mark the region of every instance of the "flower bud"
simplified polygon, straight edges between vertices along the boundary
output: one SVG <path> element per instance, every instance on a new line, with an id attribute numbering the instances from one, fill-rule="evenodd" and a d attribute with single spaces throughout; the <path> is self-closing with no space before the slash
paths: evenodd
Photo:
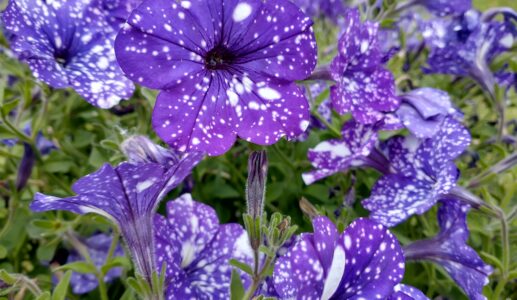
<path id="1" fill-rule="evenodd" d="M 264 210 L 264 202 L 267 177 L 268 164 L 266 151 L 251 152 L 248 162 L 248 175 L 246 192 L 247 198 L 247 213 L 254 219 L 261 218 Z"/>
<path id="2" fill-rule="evenodd" d="M 29 144 L 24 143 L 24 153 L 22 159 L 18 168 L 18 172 L 16 182 L 16 186 L 17 190 L 21 190 L 26 184 L 31 175 L 34 165 L 36 157 L 33 150 Z"/>

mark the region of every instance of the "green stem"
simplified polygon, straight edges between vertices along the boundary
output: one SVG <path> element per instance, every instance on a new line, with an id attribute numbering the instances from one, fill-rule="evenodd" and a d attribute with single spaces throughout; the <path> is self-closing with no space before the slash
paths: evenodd
<path id="1" fill-rule="evenodd" d="M 10 228 L 11 224 L 14 224 L 14 219 L 18 205 L 19 199 L 19 195 L 15 188 L 11 193 L 12 197 L 10 199 L 8 211 L 8 217 L 6 221 L 4 226 L 0 232 L 0 240 L 2 240 L 2 237 L 7 233 L 9 228 Z"/>
<path id="2" fill-rule="evenodd" d="M 252 284 L 246 293 L 243 299 L 250 300 L 251 300 L 253 296 L 263 281 L 265 279 L 267 270 L 269 269 L 271 264 L 274 260 L 272 257 L 268 256 L 265 261 L 260 273 L 254 275 Z"/>
<path id="3" fill-rule="evenodd" d="M 504 213 L 499 207 L 497 211 L 501 222 L 501 237 L 503 250 L 502 253 L 502 264 L 503 268 L 501 271 L 501 278 L 497 285 L 492 298 L 495 299 L 500 299 L 501 294 L 503 291 L 508 281 L 509 274 L 510 268 L 510 243 L 508 222 Z"/>
<path id="4" fill-rule="evenodd" d="M 104 281 L 104 277 L 101 271 L 97 275 L 99 290 L 99 295 L 100 293 L 101 300 L 109 300 L 107 289 L 106 285 Z"/>

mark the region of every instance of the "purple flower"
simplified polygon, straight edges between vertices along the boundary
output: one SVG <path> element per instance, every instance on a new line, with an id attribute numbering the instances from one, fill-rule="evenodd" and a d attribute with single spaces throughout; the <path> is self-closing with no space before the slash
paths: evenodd
<path id="1" fill-rule="evenodd" d="M 129 98 L 134 90 L 132 82 L 125 78 L 115 60 L 113 45 L 115 34 L 115 30 L 110 30 L 97 2 L 93 1 L 70 0 L 66 1 L 62 0 L 47 2 L 40 0 L 11 0 L 2 16 L 12 49 L 17 53 L 19 59 L 27 63 L 32 70 L 35 77 L 55 88 L 64 88 L 71 87 L 89 102 L 94 105 L 103 108 L 109 108 L 119 103 L 122 98 Z"/>
<path id="2" fill-rule="evenodd" d="M 120 146 L 121 149 L 127 158 L 129 162 L 136 164 L 145 163 L 157 163 L 163 166 L 171 166 L 179 162 L 180 158 L 180 155 L 174 151 L 160 146 L 154 143 L 148 138 L 146 136 L 136 135 L 124 140 Z"/>
<path id="3" fill-rule="evenodd" d="M 31 146 L 27 143 L 23 141 L 24 152 L 22 158 L 18 167 L 18 171 L 16 181 L 16 187 L 18 191 L 25 187 L 32 173 L 33 168 L 36 160 L 36 155 L 33 150 Z M 47 155 L 54 149 L 56 149 L 56 147 L 52 142 L 45 138 L 41 132 L 39 132 L 36 137 L 36 147 L 41 155 Z M 18 139 L 4 139 L 0 141 L 5 145 L 9 147 L 13 147 L 18 141 Z M 30 136 L 32 131 L 29 125 L 25 127 L 24 132 L 26 135 Z"/>
<path id="4" fill-rule="evenodd" d="M 105 264 L 110 248 L 112 241 L 111 236 L 100 233 L 101 234 L 96 234 L 84 240 L 83 242 L 87 249 L 90 257 L 97 268 L 101 268 Z M 82 274 L 73 272 L 71 280 L 72 291 L 76 294 L 82 294 L 87 293 L 98 287 L 98 280 L 94 274 Z M 116 267 L 109 270 L 104 277 L 104 282 L 109 282 L 120 276 L 122 272 L 121 267 Z M 68 256 L 67 263 L 69 263 L 86 260 L 76 251 L 71 251 L 70 255 Z M 113 252 L 113 256 L 124 256 L 124 252 L 119 243 Z"/>
<path id="5" fill-rule="evenodd" d="M 416 0 L 415 2 L 426 7 L 430 11 L 437 15 L 441 16 L 450 15 L 456 15 L 461 14 L 467 11 L 472 8 L 472 0 Z"/>
<path id="6" fill-rule="evenodd" d="M 428 67 L 424 70 L 429 73 L 438 73 L 472 77 L 486 89 L 492 91 L 495 82 L 489 64 L 496 56 L 508 50 L 513 46 L 517 33 L 515 27 L 511 21 L 483 21 L 478 11 L 470 10 L 458 17 L 451 19 L 435 19 L 422 25 L 422 30 L 425 41 L 430 49 L 428 60 Z"/>
<path id="7" fill-rule="evenodd" d="M 332 107 L 339 113 L 344 114 L 350 112 L 356 121 L 363 124 L 372 124 L 382 119 L 385 112 L 391 112 L 399 106 L 399 100 L 395 95 L 395 84 L 393 76 L 382 64 L 382 55 L 377 35 L 378 31 L 378 24 L 369 22 L 361 23 L 358 10 L 354 9 L 346 12 L 346 24 L 344 32 L 339 41 L 338 54 L 332 62 L 330 67 L 332 78 L 338 83 L 331 88 Z"/>
<path id="8" fill-rule="evenodd" d="M 226 0 L 203 1 L 195 0 L 174 3 L 164 0 L 148 0 L 133 11 L 124 30 L 120 32 L 116 40 L 116 54 L 122 68 L 128 77 L 145 86 L 162 90 L 157 99 L 153 115 L 153 126 L 158 135 L 171 146 L 181 151 L 190 150 L 204 151 L 211 155 L 219 155 L 229 151 L 237 136 L 250 142 L 263 145 L 273 144 L 282 137 L 295 138 L 309 126 L 309 110 L 306 97 L 293 81 L 304 79 L 310 75 L 315 66 L 317 58 L 315 38 L 312 29 L 312 21 L 293 4 L 286 0 L 263 1 L 259 0 L 234 1 Z"/>
<path id="9" fill-rule="evenodd" d="M 390 119 L 386 118 L 377 124 L 371 125 L 364 125 L 352 120 L 344 124 L 341 132 L 343 138 L 320 142 L 315 148 L 308 150 L 308 158 L 316 170 L 302 174 L 303 179 L 306 184 L 311 184 L 316 181 L 339 172 L 344 172 L 353 167 L 365 166 L 374 168 L 384 173 L 389 173 L 389 163 L 383 155 L 375 147 L 378 142 L 377 131 L 389 128 L 393 124 L 386 124 L 382 122 Z"/>
<path id="10" fill-rule="evenodd" d="M 401 247 L 395 237 L 383 226 L 367 219 L 358 219 L 347 227 L 343 233 L 339 234 L 334 224 L 325 217 L 318 217 L 313 219 L 314 234 L 301 234 L 296 243 L 286 254 L 278 259 L 275 265 L 273 276 L 275 288 L 281 299 L 356 299 L 383 299 L 390 295 L 395 287 L 402 279 L 404 272 L 404 258 Z"/>
<path id="11" fill-rule="evenodd" d="M 384 176 L 374 185 L 370 197 L 363 201 L 363 206 L 371 212 L 370 217 L 384 225 L 390 227 L 396 225 L 414 214 L 422 214 L 435 205 L 438 200 L 452 191 L 456 184 L 459 173 L 453 161 L 458 156 L 467 148 L 470 142 L 470 135 L 460 122 L 451 117 L 447 117 L 443 122 L 439 131 L 431 138 L 420 141 L 413 136 L 404 137 L 398 136 L 387 141 L 385 146 L 393 173 Z"/>
<path id="12" fill-rule="evenodd" d="M 421 291 L 411 286 L 406 285 L 402 284 L 399 284 L 394 287 L 393 292 L 386 300 L 429 300 Z"/>
<path id="13" fill-rule="evenodd" d="M 253 255 L 246 232 L 239 224 L 228 224 L 220 225 L 215 210 L 204 204 L 192 200 L 191 194 L 185 194 L 179 198 L 167 203 L 167 218 L 156 214 L 154 223 L 155 229 L 157 266 L 159 269 L 164 262 L 166 266 L 166 299 L 230 299 L 230 283 L 232 268 L 228 261 L 233 258 L 251 264 Z M 249 277 L 243 277 L 247 286 L 249 283 Z"/>
<path id="14" fill-rule="evenodd" d="M 97 171 L 80 179 L 71 188 L 78 195 L 65 198 L 60 198 L 37 193 L 31 205 L 31 209 L 37 212 L 53 210 L 66 210 L 79 214 L 96 213 L 106 217 L 117 224 L 133 258 L 138 272 L 150 281 L 152 271 L 155 271 L 152 223 L 153 215 L 160 200 L 171 190 L 181 183 L 191 170 L 202 158 L 201 153 L 189 153 L 176 164 L 167 168 L 159 164 L 153 163 L 137 164 L 123 163 L 114 168 L 107 163 Z"/>
<path id="15" fill-rule="evenodd" d="M 400 96 L 402 103 L 396 112 L 397 115 L 405 127 L 414 135 L 418 138 L 428 138 L 433 136 L 440 130 L 442 123 L 448 115 L 460 117 L 462 115 L 454 108 L 448 93 L 437 89 L 429 88 L 420 88 L 411 91 Z"/>
<path id="16" fill-rule="evenodd" d="M 108 21 L 117 32 L 126 21 L 133 9 L 135 9 L 143 0 L 97 0 L 102 2 L 102 6 L 103 10 L 107 13 L 106 17 Z"/>
<path id="17" fill-rule="evenodd" d="M 380 47 L 383 54 L 382 62 L 386 62 L 390 60 L 392 56 L 402 49 L 402 39 L 401 35 L 403 32 L 404 38 L 405 50 L 408 52 L 417 52 L 423 42 L 419 38 L 420 31 L 418 25 L 421 21 L 421 15 L 414 11 L 408 11 L 399 17 L 392 27 L 384 28 L 380 28 L 378 35 Z"/>
<path id="18" fill-rule="evenodd" d="M 445 199 L 440 207 L 438 211 L 438 220 L 440 227 L 440 233 L 436 236 L 432 238 L 415 242 L 405 247 L 404 252 L 407 259 L 416 260 L 429 260 L 443 267 L 449 274 L 466 293 L 470 299 L 487 299 L 482 294 L 482 289 L 488 282 L 488 277 L 493 271 L 492 267 L 484 263 L 477 253 L 467 243 L 469 232 L 466 221 L 466 217 L 470 207 L 456 200 L 449 199 Z"/>
<path id="19" fill-rule="evenodd" d="M 294 3 L 301 8 L 301 10 L 311 17 L 318 17 L 322 16 L 326 17 L 335 22 L 346 13 L 346 8 L 343 0 L 290 0 Z"/>

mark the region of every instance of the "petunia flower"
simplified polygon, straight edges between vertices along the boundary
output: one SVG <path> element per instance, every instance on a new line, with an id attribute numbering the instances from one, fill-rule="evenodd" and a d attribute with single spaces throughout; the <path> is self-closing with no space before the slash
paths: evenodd
<path id="1" fill-rule="evenodd" d="M 429 73 L 437 73 L 461 76 L 469 76 L 475 80 L 485 89 L 492 92 L 495 80 L 489 65 L 495 57 L 511 48 L 517 36 L 515 25 L 510 20 L 498 21 L 483 21 L 481 14 L 474 10 L 470 10 L 453 19 L 435 19 L 422 24 L 422 33 L 430 52 L 427 62 L 428 66 L 423 70 Z"/>
<path id="2" fill-rule="evenodd" d="M 311 17 L 325 17 L 335 22 L 346 13 L 346 7 L 343 0 L 290 0 L 294 3 L 301 8 L 303 12 L 304 12 Z"/>
<path id="3" fill-rule="evenodd" d="M 361 23 L 359 11 L 355 9 L 347 10 L 345 28 L 338 45 L 338 54 L 331 63 L 330 69 L 332 78 L 337 84 L 331 87 L 332 106 L 340 114 L 351 113 L 356 121 L 363 124 L 372 124 L 382 119 L 385 112 L 390 112 L 396 109 L 399 105 L 400 100 L 395 96 L 395 84 L 393 76 L 382 64 L 383 53 L 381 51 L 378 39 L 378 24 L 369 22 Z"/>
<path id="4" fill-rule="evenodd" d="M 424 295 L 421 291 L 411 286 L 406 285 L 402 284 L 399 284 L 394 287 L 393 292 L 386 300 L 429 300 L 429 298 Z"/>
<path id="5" fill-rule="evenodd" d="M 407 129 L 418 138 L 428 138 L 433 136 L 440 130 L 442 122 L 449 115 L 454 117 L 461 118 L 462 116 L 454 107 L 448 94 L 441 90 L 430 88 L 418 88 L 400 96 L 402 102 L 401 106 L 397 109 L 396 114 Z"/>
<path id="6" fill-rule="evenodd" d="M 202 158 L 201 153 L 189 153 L 176 164 L 167 168 L 159 164 L 153 163 L 135 164 L 123 163 L 114 168 L 107 163 L 97 171 L 80 179 L 71 188 L 78 195 L 65 198 L 60 198 L 37 193 L 30 207 L 34 211 L 39 212 L 53 210 L 67 210 L 78 214 L 95 213 L 106 217 L 118 226 L 131 254 L 136 266 L 136 270 L 149 281 L 153 272 L 156 270 L 154 260 L 153 226 L 152 222 L 154 213 L 160 200 L 171 190 L 181 183 L 191 170 Z"/>
<path id="7" fill-rule="evenodd" d="M 101 2 L 103 11 L 106 13 L 106 17 L 109 23 L 113 28 L 114 30 L 118 31 L 126 21 L 133 9 L 135 9 L 143 0 L 96 0 Z"/>
<path id="8" fill-rule="evenodd" d="M 300 235 L 295 245 L 289 249 L 287 253 L 278 259 L 275 265 L 273 276 L 274 285 L 280 299 L 383 299 L 392 294 L 394 287 L 402 280 L 405 265 L 402 250 L 396 238 L 385 228 L 381 225 L 368 219 L 358 219 L 347 227 L 343 233 L 339 234 L 334 224 L 325 217 L 318 217 L 313 219 L 314 234 L 305 233 Z"/>
<path id="9" fill-rule="evenodd" d="M 157 214 L 154 219 L 156 246 L 156 258 L 159 269 L 164 262 L 166 266 L 166 299 L 229 299 L 232 268 L 228 261 L 233 258 L 252 265 L 253 255 L 246 231 L 238 224 L 226 224 L 220 225 L 218 218 L 213 208 L 193 200 L 190 194 L 184 194 L 179 198 L 167 203 L 167 218 Z M 250 277 L 243 276 L 245 286 L 249 285 Z"/>
<path id="10" fill-rule="evenodd" d="M 238 136 L 250 142 L 262 145 L 271 145 L 282 137 L 295 138 L 309 126 L 309 107 L 306 97 L 293 81 L 304 79 L 310 75 L 316 64 L 317 56 L 316 45 L 311 21 L 293 4 L 287 0 L 264 1 L 260 0 L 244 0 L 240 1 L 222 0 L 207 1 L 197 0 L 174 2 L 163 0 L 147 0 L 134 10 L 128 20 L 128 24 L 118 35 L 115 45 L 118 61 L 128 77 L 147 87 L 160 89 L 153 114 L 153 128 L 162 139 L 174 148 L 181 151 L 194 150 L 206 152 L 210 155 L 220 155 L 229 150 Z"/>
<path id="11" fill-rule="evenodd" d="M 462 126 L 460 122 L 451 117 L 447 117 L 443 122 L 439 131 L 431 139 L 419 140 L 413 136 L 404 137 L 398 136 L 387 141 L 385 146 L 392 173 L 385 175 L 374 185 L 370 197 L 363 201 L 363 206 L 371 212 L 370 217 L 384 225 L 390 227 L 400 223 L 414 214 L 422 214 L 435 205 L 438 200 L 452 192 L 456 186 L 459 172 L 453 161 L 458 156 L 467 148 L 470 142 L 470 136 L 466 128 Z"/>
<path id="12" fill-rule="evenodd" d="M 458 15 L 463 13 L 467 11 L 472 8 L 472 0 L 414 0 L 413 3 L 421 5 L 425 7 L 430 11 L 435 14 L 440 16 L 451 15 Z"/>
<path id="13" fill-rule="evenodd" d="M 337 139 L 320 142 L 315 148 L 308 150 L 308 158 L 315 170 L 302 174 L 303 179 L 306 184 L 311 184 L 316 181 L 339 172 L 344 172 L 353 167 L 370 167 L 378 170 L 382 173 L 389 173 L 389 163 L 384 156 L 376 147 L 378 140 L 378 131 L 390 128 L 393 124 L 382 122 L 388 120 L 387 118 L 377 124 L 371 125 L 364 125 L 352 120 L 345 123 L 342 129 L 342 139 Z"/>
<path id="14" fill-rule="evenodd" d="M 477 300 L 486 299 L 482 293 L 483 286 L 488 285 L 488 277 L 493 271 L 492 267 L 484 263 L 475 250 L 470 247 L 467 243 L 469 232 L 466 221 L 466 217 L 470 207 L 457 200 L 451 199 L 446 199 L 441 201 L 441 205 L 438 211 L 438 222 L 440 226 L 440 231 L 435 237 L 425 240 L 417 241 L 405 247 L 404 250 L 405 255 L 408 260 L 424 260 L 431 261 L 443 267 L 456 282 L 465 292 L 469 298 Z"/>
<path id="15" fill-rule="evenodd" d="M 25 187 L 32 173 L 33 168 L 36 161 L 36 154 L 29 143 L 23 142 L 24 152 L 22 158 L 18 167 L 18 171 L 16 181 L 16 187 L 18 191 Z M 40 131 L 36 136 L 35 145 L 37 149 L 41 155 L 48 155 L 52 150 L 57 149 L 53 142 L 45 138 Z M 18 139 L 4 139 L 0 141 L 0 142 L 9 147 L 14 146 L 18 141 Z M 24 128 L 24 133 L 30 137 L 32 131 L 29 125 Z"/>
<path id="16" fill-rule="evenodd" d="M 116 62 L 113 46 L 115 31 L 111 30 L 100 10 L 99 1 L 87 0 L 57 0 L 53 1 L 33 0 L 10 0 L 8 5 L 2 17 L 12 49 L 18 56 L 20 60 L 27 63 L 31 69 L 35 77 L 55 88 L 65 88 L 70 87 L 75 90 L 91 104 L 103 108 L 109 108 L 119 103 L 119 101 L 130 97 L 134 89 L 133 83 L 124 76 Z"/>
<path id="17" fill-rule="evenodd" d="M 112 241 L 112 237 L 106 234 L 100 233 L 89 237 L 83 241 L 84 245 L 88 251 L 90 257 L 97 268 L 101 268 L 106 262 Z M 94 274 L 83 274 L 74 272 L 71 277 L 70 283 L 72 287 L 72 291 L 76 294 L 82 294 L 87 293 L 97 288 L 98 284 L 98 280 Z M 105 274 L 104 281 L 106 282 L 110 282 L 117 278 L 121 275 L 122 270 L 119 266 L 111 269 Z M 76 251 L 71 251 L 66 262 L 71 263 L 86 260 Z M 124 252 L 119 243 L 113 253 L 113 257 L 124 256 Z"/>
<path id="18" fill-rule="evenodd" d="M 157 163 L 166 166 L 171 166 L 179 162 L 181 155 L 172 150 L 165 148 L 152 142 L 150 139 L 145 136 L 139 135 L 130 136 L 121 143 L 120 148 L 127 158 L 129 162 L 136 164 L 143 163 Z"/>

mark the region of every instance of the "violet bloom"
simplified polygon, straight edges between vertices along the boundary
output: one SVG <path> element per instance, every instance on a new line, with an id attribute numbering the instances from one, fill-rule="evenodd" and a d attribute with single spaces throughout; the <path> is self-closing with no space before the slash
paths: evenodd
<path id="1" fill-rule="evenodd" d="M 343 233 L 339 234 L 334 224 L 327 217 L 318 217 L 313 219 L 314 234 L 305 233 L 300 235 L 295 245 L 289 249 L 287 253 L 278 259 L 275 265 L 273 276 L 274 286 L 281 299 L 384 299 L 392 293 L 395 286 L 402 280 L 405 265 L 402 250 L 397 240 L 387 229 L 373 221 L 366 219 L 358 219 L 347 227 Z"/>
<path id="2" fill-rule="evenodd" d="M 101 268 L 106 263 L 106 259 L 108 255 L 112 241 L 112 237 L 103 233 L 99 233 L 91 236 L 83 241 L 84 244 L 87 249 L 91 259 L 97 268 Z M 83 274 L 74 272 L 71 277 L 70 283 L 72 287 L 72 291 L 76 294 L 82 294 L 87 293 L 97 288 L 98 284 L 98 280 L 94 274 Z M 104 282 L 110 282 L 119 277 L 122 272 L 122 268 L 116 267 L 109 270 L 104 277 Z M 70 255 L 68 256 L 67 263 L 69 263 L 86 260 L 76 251 L 71 251 Z M 113 257 L 124 256 L 124 252 L 119 243 L 113 253 Z"/>
<path id="3" fill-rule="evenodd" d="M 31 205 L 32 210 L 38 212 L 53 210 L 66 210 L 79 214 L 96 213 L 106 217 L 112 221 L 118 226 L 129 249 L 138 272 L 149 281 L 155 269 L 152 221 L 153 215 L 160 200 L 171 190 L 181 183 L 191 170 L 202 158 L 201 153 L 190 153 L 173 166 L 167 167 L 154 163 L 137 164 L 123 163 L 114 168 L 107 163 L 97 171 L 80 179 L 71 188 L 78 195 L 65 198 L 60 198 L 37 193 Z"/>
<path id="4" fill-rule="evenodd" d="M 346 17 L 346 24 L 344 32 L 339 41 L 338 54 L 332 62 L 330 67 L 332 78 L 338 83 L 331 88 L 332 107 L 340 114 L 351 113 L 355 120 L 363 124 L 372 124 L 382 119 L 385 112 L 391 112 L 399 106 L 399 100 L 395 95 L 395 84 L 393 76 L 382 64 L 382 55 L 377 35 L 378 31 L 378 24 L 369 22 L 361 23 L 358 9 L 347 10 Z"/>
<path id="5" fill-rule="evenodd" d="M 430 88 L 419 88 L 406 93 L 400 96 L 402 103 L 396 112 L 396 114 L 407 129 L 418 138 L 428 138 L 433 136 L 440 130 L 442 122 L 449 115 L 454 117 L 461 118 L 462 116 L 454 107 L 448 94 L 441 90 Z"/>
<path id="6" fill-rule="evenodd" d="M 392 138 L 386 142 L 386 150 L 393 172 L 384 176 L 374 185 L 370 197 L 363 201 L 363 206 L 371 212 L 370 217 L 384 225 L 390 227 L 400 223 L 414 214 L 422 214 L 435 205 L 438 200 L 447 195 L 455 188 L 459 172 L 453 161 L 458 156 L 467 148 L 470 142 L 470 136 L 466 128 L 462 126 L 460 122 L 451 117 L 447 117 L 443 122 L 439 131 L 431 138 L 420 141 L 413 136 L 404 137 L 400 136 Z"/>
<path id="7" fill-rule="evenodd" d="M 443 267 L 449 274 L 465 292 L 469 298 L 477 300 L 486 299 L 482 294 L 482 288 L 489 282 L 488 277 L 493 271 L 492 267 L 484 263 L 475 250 L 470 247 L 467 243 L 469 232 L 466 221 L 466 217 L 470 207 L 457 200 L 449 199 L 444 199 L 438 211 L 438 220 L 440 227 L 440 233 L 435 237 L 425 240 L 417 241 L 405 247 L 404 252 L 408 260 L 426 260 L 431 261 Z"/>
<path id="8" fill-rule="evenodd" d="M 386 300 L 429 300 L 429 298 L 424 295 L 421 291 L 411 286 L 406 285 L 402 284 L 399 284 L 394 287 L 393 292 Z"/>
<path id="9" fill-rule="evenodd" d="M 156 253 L 158 270 L 164 262 L 166 266 L 166 299 L 230 299 L 230 287 L 232 267 L 228 261 L 233 258 L 252 265 L 253 255 L 246 231 L 238 224 L 228 224 L 220 225 L 217 215 L 213 208 L 193 200 L 190 194 L 184 194 L 179 198 L 167 203 L 167 218 L 157 214 L 154 219 L 156 246 Z M 246 286 L 250 284 L 249 277 L 243 277 Z"/>
<path id="10" fill-rule="evenodd" d="M 288 0 L 246 0 L 240 1 L 220 0 L 206 1 L 200 0 L 182 1 L 178 3 L 165 0 L 147 0 L 133 11 L 124 30 L 120 32 L 116 40 L 116 51 L 118 60 L 127 76 L 144 86 L 162 90 L 157 99 L 153 115 L 153 127 L 159 136 L 175 149 L 204 151 L 211 155 L 220 155 L 229 150 L 238 136 L 250 142 L 263 145 L 273 144 L 282 137 L 295 138 L 305 131 L 309 123 L 309 109 L 306 97 L 293 81 L 304 79 L 310 75 L 316 64 L 317 54 L 311 20 Z"/>
<path id="11" fill-rule="evenodd" d="M 121 143 L 120 148 L 127 158 L 129 162 L 136 164 L 143 163 L 157 163 L 163 166 L 171 166 L 179 162 L 181 155 L 172 150 L 165 148 L 152 142 L 147 136 L 135 135 L 126 139 Z"/>
<path id="12" fill-rule="evenodd" d="M 311 17 L 325 17 L 335 22 L 346 13 L 346 7 L 343 0 L 290 0 L 294 3 L 301 8 L 302 11 Z"/>
<path id="13" fill-rule="evenodd" d="M 435 14 L 440 16 L 451 15 L 456 15 L 461 14 L 467 11 L 472 8 L 472 0 L 413 0 L 414 4 L 419 4 L 425 7 L 430 11 Z"/>
<path id="14" fill-rule="evenodd" d="M 387 118 L 375 125 L 364 125 L 352 120 L 344 124 L 342 130 L 342 139 L 337 139 L 320 142 L 315 148 L 308 150 L 308 158 L 315 170 L 302 174 L 303 179 L 306 184 L 311 184 L 316 181 L 339 172 L 344 172 L 353 167 L 358 167 L 363 166 L 375 168 L 383 173 L 389 173 L 389 163 L 383 155 L 375 147 L 378 142 L 378 130 L 389 129 L 393 124 L 383 122 L 390 119 Z"/>
<path id="15" fill-rule="evenodd" d="M 114 30 L 118 31 L 126 21 L 133 9 L 135 9 L 143 0 L 97 0 L 102 2 L 102 8 L 106 13 L 106 17 L 109 23 L 114 29 Z"/>
<path id="16" fill-rule="evenodd" d="M 473 10 L 469 10 L 459 17 L 451 19 L 436 19 L 423 24 L 422 33 L 426 43 L 430 49 L 430 53 L 425 71 L 429 73 L 437 73 L 471 77 L 487 90 L 493 92 L 494 78 L 489 65 L 495 57 L 511 48 L 517 35 L 514 24 L 510 20 L 500 21 L 483 21 L 479 12 Z"/>
<path id="17" fill-rule="evenodd" d="M 93 1 L 71 0 L 58 0 L 47 2 L 40 0 L 11 0 L 2 16 L 12 49 L 17 53 L 19 59 L 27 63 L 33 72 L 35 77 L 55 88 L 64 88 L 71 87 L 75 90 L 91 104 L 103 108 L 109 108 L 119 103 L 121 99 L 130 97 L 134 89 L 132 82 L 124 77 L 116 62 L 113 46 L 116 31 L 110 30 L 97 2 Z"/>
<path id="18" fill-rule="evenodd" d="M 36 155 L 32 147 L 27 143 L 23 141 L 24 152 L 22 158 L 18 167 L 18 171 L 16 181 L 16 189 L 20 190 L 25 187 L 32 173 L 33 168 L 36 161 Z M 54 149 L 57 147 L 49 140 L 45 138 L 41 132 L 36 135 L 35 145 L 37 149 L 41 155 L 47 155 Z M 15 145 L 18 141 L 18 139 L 5 139 L 0 141 L 6 146 L 11 147 Z M 29 136 L 31 135 L 31 130 L 30 126 L 25 126 L 24 133 Z"/>

